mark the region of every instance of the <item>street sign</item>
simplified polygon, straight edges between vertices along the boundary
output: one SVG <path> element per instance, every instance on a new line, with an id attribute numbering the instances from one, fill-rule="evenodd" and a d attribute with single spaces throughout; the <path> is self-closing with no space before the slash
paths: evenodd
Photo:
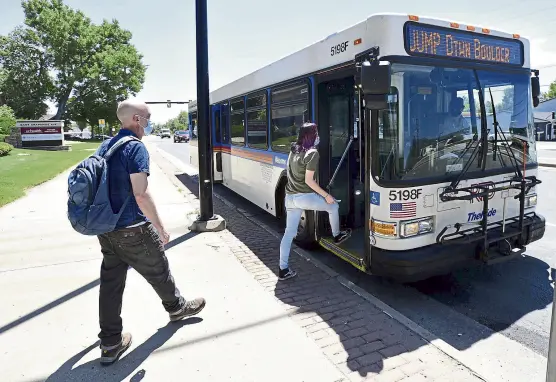
<path id="1" fill-rule="evenodd" d="M 99 127 L 100 127 L 104 128 L 105 126 L 105 119 L 99 119 Z"/>

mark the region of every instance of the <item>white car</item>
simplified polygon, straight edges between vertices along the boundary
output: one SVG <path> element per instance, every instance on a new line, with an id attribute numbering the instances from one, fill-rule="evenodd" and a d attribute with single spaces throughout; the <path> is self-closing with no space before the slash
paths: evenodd
<path id="1" fill-rule="evenodd" d="M 171 138 L 171 134 L 172 135 L 170 130 L 168 129 L 162 129 L 161 132 L 161 139 L 167 138 Z"/>

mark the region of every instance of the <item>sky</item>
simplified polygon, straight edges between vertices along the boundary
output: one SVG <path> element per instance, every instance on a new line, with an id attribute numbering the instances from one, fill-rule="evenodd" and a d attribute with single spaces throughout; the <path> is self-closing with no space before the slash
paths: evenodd
<path id="1" fill-rule="evenodd" d="M 556 79 L 556 4 L 553 0 L 531 0 L 527 2 L 520 0 L 467 0 L 463 2 L 441 2 L 437 0 L 405 0 L 389 1 L 355 0 L 294 0 L 266 1 L 244 0 L 208 0 L 209 62 L 210 88 L 214 90 L 283 57 L 363 20 L 372 14 L 390 12 L 442 18 L 447 20 L 519 34 L 530 39 L 532 66 L 541 70 L 541 85 L 547 85 Z M 97 24 L 104 19 L 117 19 L 122 27 L 132 32 L 132 41 L 144 57 L 143 61 L 148 67 L 144 87 L 137 97 L 146 101 L 185 101 L 196 98 L 195 19 L 195 0 L 65 0 L 67 5 L 81 10 Z M 20 0 L 2 0 L 0 11 L 0 34 L 5 35 L 24 20 Z M 169 109 L 164 105 L 152 105 L 152 122 L 162 123 L 176 116 L 182 110 L 187 110 L 187 105 L 174 105 Z"/>

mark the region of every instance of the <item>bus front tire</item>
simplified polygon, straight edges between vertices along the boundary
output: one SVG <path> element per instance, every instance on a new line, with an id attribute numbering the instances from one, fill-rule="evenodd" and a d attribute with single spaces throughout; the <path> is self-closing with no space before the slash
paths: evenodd
<path id="1" fill-rule="evenodd" d="M 298 232 L 294 240 L 295 244 L 300 247 L 306 249 L 315 249 L 317 244 L 315 240 L 315 215 L 314 211 L 303 211 L 298 228 Z"/>
<path id="2" fill-rule="evenodd" d="M 316 248 L 315 233 L 315 213 L 312 211 L 304 211 L 300 220 L 296 237 L 294 239 L 295 244 L 300 247 L 306 249 L 312 249 Z M 277 203 L 279 210 L 279 219 L 283 228 L 286 227 L 287 214 L 284 201 L 285 197 L 285 181 L 283 181 L 277 194 Z"/>

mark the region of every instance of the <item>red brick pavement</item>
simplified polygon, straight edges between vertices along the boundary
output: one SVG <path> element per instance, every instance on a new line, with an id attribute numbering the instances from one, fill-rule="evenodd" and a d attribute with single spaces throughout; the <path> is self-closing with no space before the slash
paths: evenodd
<path id="1" fill-rule="evenodd" d="M 214 211 L 226 219 L 228 229 L 218 234 L 229 249 L 253 277 L 288 310 L 291 317 L 322 350 L 325 355 L 343 372 L 350 381 L 384 381 L 393 382 L 482 381 L 464 366 L 440 351 L 375 306 L 340 283 L 334 278 L 313 264 L 294 254 L 290 258 L 290 265 L 299 272 L 297 278 L 278 283 L 277 274 L 279 251 L 279 240 L 226 203 L 214 197 Z M 178 175 L 179 181 L 189 189 L 183 194 L 191 203 L 197 203 L 198 184 L 186 175 Z M 168 176 L 173 177 L 176 168 L 155 151 L 152 156 Z"/>

